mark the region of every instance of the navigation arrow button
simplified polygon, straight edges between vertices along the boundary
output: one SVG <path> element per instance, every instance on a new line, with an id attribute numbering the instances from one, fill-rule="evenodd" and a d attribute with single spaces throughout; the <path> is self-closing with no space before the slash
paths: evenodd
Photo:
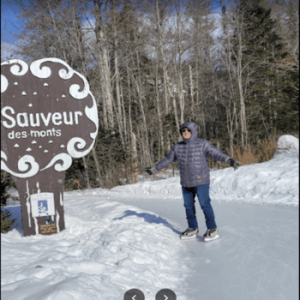
<path id="1" fill-rule="evenodd" d="M 124 296 L 124 300 L 145 300 L 145 296 L 144 296 L 143 292 L 137 289 L 131 289 L 126 292 Z"/>
<path id="2" fill-rule="evenodd" d="M 171 291 L 173 290 L 167 289 L 163 289 L 159 291 L 156 295 L 156 296 L 155 300 L 175 300 L 177 299 L 176 296 L 175 292 Z"/>

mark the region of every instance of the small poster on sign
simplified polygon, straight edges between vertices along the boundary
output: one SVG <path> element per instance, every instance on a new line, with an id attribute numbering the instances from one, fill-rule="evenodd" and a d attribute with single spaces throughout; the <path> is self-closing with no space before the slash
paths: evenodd
<path id="1" fill-rule="evenodd" d="M 32 215 L 34 217 L 38 217 L 55 215 L 54 201 L 54 197 L 53 193 L 37 193 L 39 194 L 35 194 L 31 195 Z"/>
<path id="2" fill-rule="evenodd" d="M 47 216 L 48 214 L 48 204 L 47 200 L 39 200 L 38 203 L 39 216 Z"/>

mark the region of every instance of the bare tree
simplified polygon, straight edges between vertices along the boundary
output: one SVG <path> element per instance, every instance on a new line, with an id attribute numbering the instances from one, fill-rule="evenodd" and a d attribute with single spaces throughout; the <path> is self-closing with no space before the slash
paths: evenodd
<path id="1" fill-rule="evenodd" d="M 99 64 L 100 79 L 99 82 L 102 89 L 103 104 L 103 108 L 104 112 L 103 114 L 105 127 L 107 129 L 113 129 L 114 127 L 113 99 L 111 81 L 111 77 L 110 66 L 109 64 L 110 60 L 108 46 L 108 41 L 105 32 L 105 23 L 103 19 L 104 7 L 107 1 L 103 0 L 93 0 L 94 7 L 91 12 L 94 16 L 95 20 L 94 30 L 96 38 L 96 48 L 97 60 Z"/>

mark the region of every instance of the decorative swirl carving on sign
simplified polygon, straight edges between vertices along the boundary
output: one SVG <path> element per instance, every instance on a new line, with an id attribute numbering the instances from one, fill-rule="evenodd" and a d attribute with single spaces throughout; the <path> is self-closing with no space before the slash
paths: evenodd
<path id="1" fill-rule="evenodd" d="M 7 78 L 3 75 L 1 73 L 1 93 L 3 93 L 7 90 L 8 86 L 8 82 Z"/>
<path id="2" fill-rule="evenodd" d="M 79 92 L 80 86 L 76 84 L 75 84 L 71 86 L 70 87 L 69 91 L 72 96 L 73 97 L 80 100 L 85 98 L 89 93 L 89 92 L 86 88 L 85 86 L 83 90 L 84 91 Z"/>
<path id="3" fill-rule="evenodd" d="M 18 173 L 14 172 L 8 168 L 6 164 L 2 159 L 6 160 L 7 162 L 7 157 L 5 153 L 1 150 L 1 169 L 6 171 L 15 176 L 20 178 L 24 178 L 33 176 L 38 173 L 39 169 L 39 165 L 35 160 L 33 156 L 27 155 L 24 156 L 19 159 L 18 164 L 18 168 L 21 172 L 22 171 L 27 173 Z M 29 169 L 28 173 L 26 171 Z"/>
<path id="4" fill-rule="evenodd" d="M 57 155 L 56 155 L 46 167 L 40 170 L 42 171 L 50 167 L 54 164 L 54 169 L 59 172 L 67 170 L 71 165 L 72 164 L 72 160 L 71 156 L 65 153 L 61 153 Z M 63 164 L 58 163 L 56 164 L 55 164 L 57 161 L 63 161 Z"/>
<path id="5" fill-rule="evenodd" d="M 12 59 L 14 60 L 11 60 L 1 63 L 1 66 L 10 65 L 12 65 L 10 69 L 11 73 L 17 76 L 22 76 L 27 73 L 28 69 L 28 66 L 24 61 L 16 59 Z M 4 93 L 7 89 L 8 85 L 8 81 L 6 77 L 2 73 L 1 75 L 1 93 Z"/>
<path id="6" fill-rule="evenodd" d="M 93 140 L 95 140 L 97 135 L 98 129 L 98 115 L 96 102 L 93 96 L 91 95 L 93 99 L 93 106 L 91 108 L 87 107 L 85 109 L 86 116 L 94 123 L 97 129 L 95 132 L 89 134 Z"/>
<path id="7" fill-rule="evenodd" d="M 76 99 L 84 99 L 89 93 L 89 85 L 85 77 L 83 76 L 79 73 L 70 68 L 70 66 L 66 64 L 63 65 L 67 68 L 68 72 L 64 69 L 62 69 L 59 71 L 59 75 L 62 79 L 67 80 L 71 78 L 74 74 L 78 75 L 83 81 L 84 85 L 83 91 L 79 92 L 80 86 L 76 84 L 70 86 L 69 93 Z"/>
<path id="8" fill-rule="evenodd" d="M 93 146 L 93 143 L 87 150 L 80 152 L 75 149 L 75 144 L 78 149 L 83 149 L 86 145 L 86 141 L 81 138 L 75 137 L 77 138 L 73 138 L 68 142 L 67 149 L 68 153 L 73 157 L 75 158 L 79 158 L 84 156 L 88 154 L 91 150 Z"/>
<path id="9" fill-rule="evenodd" d="M 48 59 L 40 59 L 42 60 L 38 60 L 32 63 L 30 66 L 31 73 L 37 77 L 40 78 L 44 79 L 50 77 L 51 73 L 52 73 L 50 68 L 46 66 L 41 67 L 41 64 L 46 61 L 48 61 Z"/>
<path id="10" fill-rule="evenodd" d="M 1 66 L 8 65 L 12 65 L 12 68 L 11 66 L 10 70 L 13 75 L 19 76 L 22 76 L 26 74 L 28 70 L 28 65 L 23 61 L 18 59 L 14 59 L 12 60 L 11 60 L 1 63 Z"/>
<path id="11" fill-rule="evenodd" d="M 64 65 L 68 68 L 68 72 L 64 69 L 59 70 L 59 75 L 62 79 L 66 80 L 70 79 L 73 75 L 75 71 L 70 68 L 69 69 L 67 65 Z"/>
<path id="12" fill-rule="evenodd" d="M 65 69 L 60 69 L 58 73 L 60 77 L 61 78 L 65 80 L 72 78 L 74 74 L 78 75 L 83 81 L 84 85 L 83 91 L 79 91 L 80 87 L 78 84 L 74 84 L 70 86 L 69 91 L 69 92 L 75 99 L 79 99 L 80 100 L 86 98 L 89 93 L 90 93 L 89 89 L 89 85 L 85 77 L 83 76 L 79 73 L 73 70 L 68 64 L 63 61 L 59 59 L 53 58 L 45 58 L 36 61 L 32 63 L 30 67 L 31 71 L 36 77 L 41 78 L 46 78 L 50 77 L 51 73 L 51 69 L 45 66 L 41 68 L 41 64 L 45 62 L 50 62 L 59 63 L 65 66 L 67 68 Z"/>

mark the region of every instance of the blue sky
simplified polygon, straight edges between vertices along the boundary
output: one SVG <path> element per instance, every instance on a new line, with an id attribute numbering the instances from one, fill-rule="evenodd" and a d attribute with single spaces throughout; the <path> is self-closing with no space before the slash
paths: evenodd
<path id="1" fill-rule="evenodd" d="M 1 43 L 4 42 L 16 42 L 16 38 L 13 37 L 13 33 L 15 33 L 22 25 L 22 24 L 17 17 L 17 15 L 19 11 L 17 5 L 13 3 L 15 1 L 3 0 L 5 1 L 1 1 Z"/>
<path id="2" fill-rule="evenodd" d="M 16 58 L 11 56 L 12 49 L 16 49 L 16 44 L 18 41 L 14 34 L 20 32 L 22 28 L 22 23 L 17 16 L 20 11 L 17 4 L 16 5 L 15 0 L 2 0 L 1 3 L 1 61 L 8 60 L 6 59 Z M 219 6 L 216 6 L 215 11 L 218 11 Z M 22 0 L 23 4 L 28 0 Z"/>
<path id="3" fill-rule="evenodd" d="M 1 3 L 1 43 L 4 42 L 10 42 L 12 43 L 17 41 L 17 39 L 12 35 L 21 29 L 22 25 L 22 22 L 16 17 L 19 12 L 18 6 L 16 5 L 14 0 L 2 0 Z M 219 6 L 215 4 L 215 11 L 219 11 Z M 22 0 L 22 4 L 23 3 L 28 0 Z"/>

